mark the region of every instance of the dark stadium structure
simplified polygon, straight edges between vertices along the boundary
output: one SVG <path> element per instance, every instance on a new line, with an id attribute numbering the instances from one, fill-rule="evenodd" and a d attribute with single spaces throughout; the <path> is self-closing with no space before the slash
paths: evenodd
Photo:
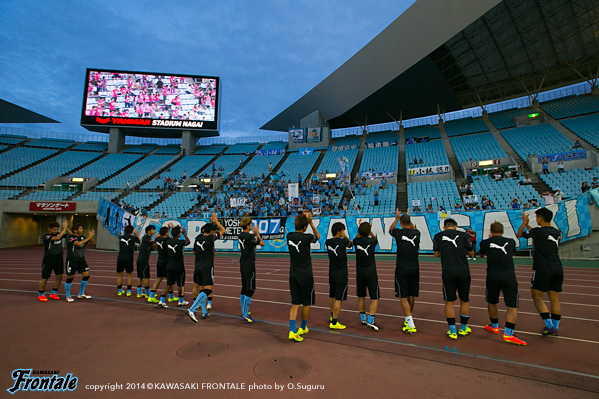
<path id="1" fill-rule="evenodd" d="M 587 80 L 594 86 L 599 75 L 599 2 L 591 0 L 572 1 L 568 0 L 478 0 L 474 2 L 419 0 L 355 55 L 310 91 L 263 126 L 264 130 L 287 131 L 290 126 L 299 126 L 300 119 L 314 111 L 319 110 L 331 129 L 350 127 L 363 124 L 374 124 L 414 118 L 489 104 L 521 96 L 525 93 L 534 98 L 539 92 Z"/>
<path id="2" fill-rule="evenodd" d="M 0 99 L 0 123 L 59 123 L 59 122 L 50 118 L 37 113 L 2 99 Z"/>

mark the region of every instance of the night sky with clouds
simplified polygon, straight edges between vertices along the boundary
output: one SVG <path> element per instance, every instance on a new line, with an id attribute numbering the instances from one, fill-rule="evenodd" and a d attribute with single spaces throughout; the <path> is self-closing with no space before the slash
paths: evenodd
<path id="1" fill-rule="evenodd" d="M 86 132 L 80 125 L 86 67 L 91 68 L 157 72 L 180 74 L 220 76 L 222 85 L 221 102 L 221 136 L 247 136 L 270 133 L 258 130 L 261 126 L 313 88 L 368 43 L 411 5 L 414 0 L 383 0 L 371 1 L 337 0 L 310 1 L 304 0 L 214 1 L 192 0 L 168 1 L 98 1 L 1 0 L 0 5 L 0 98 L 62 122 L 58 124 L 20 126 L 25 128 L 79 133 Z"/>

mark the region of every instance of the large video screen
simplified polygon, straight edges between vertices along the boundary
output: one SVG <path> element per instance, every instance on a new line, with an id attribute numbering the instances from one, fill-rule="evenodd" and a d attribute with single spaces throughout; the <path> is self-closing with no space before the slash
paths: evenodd
<path id="1" fill-rule="evenodd" d="M 158 73 L 87 69 L 81 124 L 91 130 L 102 130 L 96 127 L 124 127 L 128 128 L 194 130 L 218 130 L 219 77 L 173 75 Z"/>

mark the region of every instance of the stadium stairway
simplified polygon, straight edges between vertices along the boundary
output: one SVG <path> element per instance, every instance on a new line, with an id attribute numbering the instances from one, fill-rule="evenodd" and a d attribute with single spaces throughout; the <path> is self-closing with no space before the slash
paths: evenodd
<path id="1" fill-rule="evenodd" d="M 241 171 L 256 155 L 255 151 L 254 153 L 250 154 L 247 158 L 236 170 L 237 171 Z M 265 144 L 260 144 L 257 150 L 261 149 Z"/>
<path id="2" fill-rule="evenodd" d="M 583 148 L 590 149 L 598 150 L 598 148 L 594 146 L 568 129 L 564 126 L 557 120 L 552 117 L 539 106 L 541 105 L 537 102 L 533 102 L 533 107 L 536 111 L 545 116 L 545 121 L 555 127 L 559 131 L 567 138 L 574 142 L 578 139 L 583 146 Z M 573 119 L 571 118 L 565 118 L 568 119 Z M 572 118 L 579 117 L 577 116 Z"/>
<path id="3" fill-rule="evenodd" d="M 449 162 L 454 172 L 454 174 L 456 181 L 460 177 L 465 177 L 460 166 L 452 146 L 451 145 L 449 138 L 445 129 L 444 123 L 440 119 L 439 123 L 439 127 L 441 134 L 441 139 L 448 157 Z"/>
<path id="4" fill-rule="evenodd" d="M 273 167 L 273 171 L 266 177 L 269 177 L 270 175 L 274 175 L 278 174 L 278 171 L 280 167 L 285 164 L 286 161 L 290 154 L 291 153 L 287 150 L 279 163 Z"/>
<path id="5" fill-rule="evenodd" d="M 396 206 L 401 210 L 408 209 L 408 202 L 406 169 L 405 141 L 404 137 L 403 130 L 400 130 L 399 136 L 398 147 L 398 165 L 396 169 L 397 186 L 396 201 Z"/>
<path id="6" fill-rule="evenodd" d="M 139 187 L 141 188 L 144 184 L 153 179 L 158 175 L 160 175 L 174 164 L 183 158 L 185 156 L 180 153 L 180 154 L 172 159 L 169 163 L 152 175 L 142 181 L 137 185 L 134 187 Z M 151 156 L 152 153 L 147 154 Z M 118 199 L 121 200 L 120 196 Z M 132 189 L 134 188 L 133 186 Z"/>
<path id="7" fill-rule="evenodd" d="M 304 182 L 309 179 L 315 174 L 318 172 L 318 169 L 324 157 L 326 152 L 331 150 L 323 150 L 322 152 L 321 150 L 319 156 L 314 164 L 314 165 L 310 172 L 304 180 Z"/>

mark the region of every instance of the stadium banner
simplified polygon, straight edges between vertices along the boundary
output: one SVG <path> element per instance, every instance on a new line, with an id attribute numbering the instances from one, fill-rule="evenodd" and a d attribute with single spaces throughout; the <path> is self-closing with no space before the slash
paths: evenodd
<path id="1" fill-rule="evenodd" d="M 350 145 L 346 145 L 332 146 L 330 147 L 331 151 L 342 151 L 353 150 L 358 148 L 358 145 L 354 144 Z"/>
<path id="2" fill-rule="evenodd" d="M 128 212 L 104 198 L 100 198 L 98 208 L 96 219 L 102 224 L 102 226 L 109 230 L 111 234 L 118 236 L 122 235 L 124 232 L 124 227 L 128 225 L 136 226 L 136 216 Z"/>
<path id="3" fill-rule="evenodd" d="M 284 149 L 272 149 L 270 150 L 257 150 L 255 151 L 256 155 L 277 155 L 281 154 L 284 155 L 286 150 Z"/>
<path id="4" fill-rule="evenodd" d="M 306 140 L 307 143 L 318 143 L 322 141 L 322 128 L 318 127 L 320 128 L 309 128 L 307 129 Z"/>
<path id="5" fill-rule="evenodd" d="M 287 217 L 281 217 L 277 218 L 272 218 L 252 219 L 252 228 L 258 224 L 260 234 L 263 240 L 271 240 L 284 239 L 285 235 L 285 228 Z M 239 235 L 243 230 L 240 225 L 241 218 L 230 218 L 219 218 L 219 221 L 225 229 L 225 233 L 223 235 L 223 240 L 238 240 Z"/>
<path id="6" fill-rule="evenodd" d="M 596 188 L 589 191 L 589 192 L 596 205 L 599 207 L 599 188 Z"/>
<path id="7" fill-rule="evenodd" d="M 307 147 L 305 148 L 300 148 L 298 151 L 298 155 L 312 155 L 315 149 Z"/>
<path id="8" fill-rule="evenodd" d="M 537 156 L 538 163 L 543 163 L 541 162 L 546 161 L 549 163 L 558 162 L 561 158 L 562 162 L 567 161 L 587 159 L 587 154 L 585 150 L 577 150 L 573 151 L 561 153 L 548 154 L 542 155 Z"/>
<path id="9" fill-rule="evenodd" d="M 305 130 L 303 129 L 293 129 L 289 130 L 289 132 L 292 138 L 293 142 L 294 143 L 305 143 L 306 139 L 305 134 Z"/>
<path id="10" fill-rule="evenodd" d="M 367 143 L 366 147 L 370 149 L 375 148 L 377 148 L 388 147 L 392 145 L 396 145 L 396 142 L 392 143 L 388 141 L 383 141 L 385 142 L 380 142 L 372 143 L 374 142 L 368 143 Z"/>
<path id="11" fill-rule="evenodd" d="M 313 221 L 321 236 L 320 240 L 312 245 L 313 252 L 327 252 L 324 243 L 331 235 L 331 228 L 335 222 L 342 222 L 347 228 L 347 233 L 350 238 L 356 237 L 359 224 L 364 221 L 370 222 L 379 242 L 377 253 L 392 253 L 396 251 L 396 244 L 388 229 L 395 219 L 395 215 L 381 216 L 363 216 L 340 216 L 314 217 Z M 504 225 L 504 236 L 515 239 L 518 250 L 530 250 L 532 242 L 529 240 L 516 238 L 516 233 L 522 221 L 522 210 L 491 210 L 489 211 L 452 211 L 451 216 L 457 223 L 460 229 L 473 228 L 479 238 L 488 237 L 491 223 L 497 221 Z M 554 213 L 553 226 L 559 228 L 562 234 L 561 241 L 567 241 L 589 235 L 592 231 L 589 207 L 589 194 L 585 193 L 576 198 L 560 202 L 546 207 Z M 265 245 L 261 250 L 267 252 L 288 252 L 285 233 L 294 231 L 294 217 L 280 218 L 254 219 L 260 228 L 260 233 L 269 236 L 282 238 L 265 239 Z M 132 219 L 138 233 L 143 236 L 146 226 L 153 225 L 159 228 L 170 224 L 184 226 L 192 243 L 187 248 L 191 251 L 195 237 L 201 233 L 201 227 L 210 221 L 206 219 L 164 219 L 137 216 Z M 412 221 L 421 234 L 421 253 L 432 253 L 433 237 L 442 230 L 443 222 L 436 213 L 411 214 Z M 108 219 L 108 227 L 112 234 L 117 235 L 114 225 L 123 226 L 128 222 L 123 216 L 123 210 L 114 205 L 110 206 L 108 201 L 100 201 L 98 212 L 98 220 L 103 221 L 105 226 Z M 239 251 L 237 239 L 225 239 L 216 241 L 216 249 L 220 251 Z M 535 209 L 529 209 L 524 212 L 529 215 L 531 227 L 536 227 Z M 111 214 L 107 214 L 109 208 Z M 311 232 L 310 226 L 307 232 Z"/>
<path id="12" fill-rule="evenodd" d="M 409 168 L 408 170 L 410 176 L 433 175 L 431 174 L 447 174 L 451 172 L 451 169 L 449 165 L 440 165 L 438 166 L 423 167 Z"/>
<path id="13" fill-rule="evenodd" d="M 57 211 L 62 212 L 69 211 L 74 212 L 76 209 L 76 202 L 57 202 L 51 201 L 35 202 L 33 201 L 29 203 L 29 211 L 41 211 L 45 212 L 50 211 Z"/>
<path id="14" fill-rule="evenodd" d="M 394 171 L 383 171 L 379 172 L 360 172 L 360 178 L 373 179 L 392 178 L 394 175 Z"/>

